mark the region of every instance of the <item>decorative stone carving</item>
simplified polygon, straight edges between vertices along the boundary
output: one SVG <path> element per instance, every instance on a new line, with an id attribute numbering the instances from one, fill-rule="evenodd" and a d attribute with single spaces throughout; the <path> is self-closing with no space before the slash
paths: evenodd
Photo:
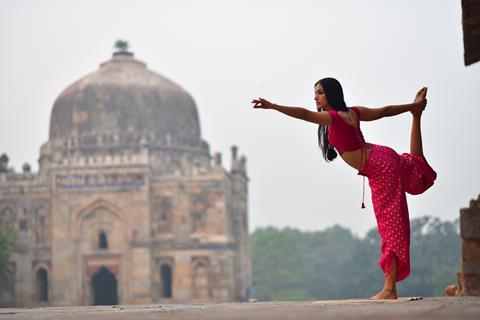
<path id="1" fill-rule="evenodd" d="M 207 211 L 209 207 L 209 199 L 207 194 L 195 194 L 191 196 L 191 209 L 192 227 L 193 233 L 200 233 L 205 232 L 207 228 L 208 218 Z"/>
<path id="2" fill-rule="evenodd" d="M 211 296 L 211 289 L 209 283 L 209 273 L 210 265 L 208 257 L 192 257 L 192 288 L 193 298 L 197 300 L 208 300 Z"/>
<path id="3" fill-rule="evenodd" d="M 160 199 L 155 199 L 152 207 L 151 218 L 151 235 L 153 236 L 158 235 L 164 233 L 171 233 L 172 213 L 172 201 L 171 197 L 161 197 Z"/>
<path id="4" fill-rule="evenodd" d="M 60 175 L 56 175 L 56 182 L 57 186 L 66 189 L 131 189 L 143 187 L 145 183 L 145 179 L 143 175 L 139 173 L 109 173 L 107 174 L 82 174 Z"/>
<path id="5" fill-rule="evenodd" d="M 6 229 L 11 229 L 15 227 L 15 222 L 16 218 L 14 209 L 9 206 L 5 206 L 7 207 L 0 208 L 0 224 Z"/>
<path id="6" fill-rule="evenodd" d="M 39 244 L 44 244 L 48 242 L 49 242 L 49 230 L 51 230 L 50 217 L 50 215 L 48 211 L 45 207 L 41 207 L 35 210 L 35 235 L 36 243 Z"/>

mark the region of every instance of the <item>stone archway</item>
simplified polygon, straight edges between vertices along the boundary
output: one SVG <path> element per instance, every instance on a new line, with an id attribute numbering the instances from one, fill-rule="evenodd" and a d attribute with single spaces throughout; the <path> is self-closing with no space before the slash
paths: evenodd
<path id="1" fill-rule="evenodd" d="M 118 304 L 118 291 L 117 293 L 118 284 L 117 280 L 114 274 L 107 269 L 106 267 L 102 266 L 93 276 L 91 279 L 92 293 L 92 305 L 114 305 Z"/>
<path id="2" fill-rule="evenodd" d="M 163 264 L 160 269 L 161 289 L 161 297 L 164 298 L 172 298 L 172 277 L 173 279 L 172 272 L 172 268 L 168 265 L 167 264 Z"/>
<path id="3" fill-rule="evenodd" d="M 48 300 L 48 275 L 47 271 L 43 268 L 40 268 L 36 273 L 36 301 L 41 302 L 47 302 Z"/>

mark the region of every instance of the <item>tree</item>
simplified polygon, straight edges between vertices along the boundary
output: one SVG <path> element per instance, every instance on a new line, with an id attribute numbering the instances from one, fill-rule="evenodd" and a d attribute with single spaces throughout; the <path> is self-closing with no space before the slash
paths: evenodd
<path id="1" fill-rule="evenodd" d="M 299 300 L 322 299 L 340 299 L 358 297 L 367 297 L 379 291 L 383 285 L 384 276 L 376 261 L 381 257 L 381 242 L 376 228 L 369 231 L 364 238 L 354 236 L 351 231 L 339 226 L 334 226 L 323 231 L 307 232 L 289 228 L 279 229 L 272 227 L 256 229 L 251 236 L 253 279 L 256 283 L 257 297 L 262 300 Z M 432 296 L 443 295 L 444 288 L 449 284 L 454 283 L 459 266 L 460 248 L 460 239 L 457 221 L 451 222 L 443 222 L 433 217 L 424 217 L 411 220 L 411 276 L 398 284 L 399 294 L 405 296 L 415 295 Z"/>
<path id="2" fill-rule="evenodd" d="M 411 227 L 411 276 L 399 284 L 399 293 L 405 295 L 412 295 L 435 296 L 442 295 L 446 286 L 457 282 L 456 275 L 460 268 L 461 240 L 459 234 L 458 218 L 454 222 L 442 221 L 439 218 L 426 216 L 424 217 L 412 220 Z"/>
<path id="3" fill-rule="evenodd" d="M 14 247 L 16 236 L 15 232 L 11 229 L 7 229 L 0 225 L 0 283 L 6 281 L 9 274 L 8 265 L 10 257 L 11 252 Z"/>

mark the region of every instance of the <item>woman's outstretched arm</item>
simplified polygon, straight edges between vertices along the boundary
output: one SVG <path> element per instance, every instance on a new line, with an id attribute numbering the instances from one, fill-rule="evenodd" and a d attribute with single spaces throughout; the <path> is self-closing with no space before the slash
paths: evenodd
<path id="1" fill-rule="evenodd" d="M 328 113 L 324 111 L 318 112 L 314 112 L 302 107 L 296 107 L 284 106 L 272 103 L 264 98 L 253 99 L 252 101 L 254 108 L 269 109 L 277 110 L 282 113 L 291 117 L 314 123 L 318 124 L 329 125 L 331 122 L 331 117 Z"/>
<path id="2" fill-rule="evenodd" d="M 427 88 L 423 87 L 417 94 L 415 98 L 413 103 L 407 104 L 397 105 L 393 105 L 377 108 L 358 107 L 360 114 L 360 121 L 372 121 L 387 117 L 395 116 L 407 112 L 413 112 L 420 111 L 424 109 L 427 103 L 426 96 L 427 92 Z"/>

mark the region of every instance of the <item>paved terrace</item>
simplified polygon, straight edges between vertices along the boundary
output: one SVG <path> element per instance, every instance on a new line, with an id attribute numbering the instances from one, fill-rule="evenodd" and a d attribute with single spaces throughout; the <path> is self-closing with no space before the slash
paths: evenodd
<path id="1" fill-rule="evenodd" d="M 225 319 L 229 320 L 244 319 L 252 320 L 269 319 L 293 319 L 297 320 L 324 319 L 387 319 L 391 320 L 400 319 L 430 320 L 480 319 L 480 297 L 442 297 L 438 298 L 426 298 L 419 300 L 411 300 L 407 298 L 403 298 L 396 301 L 340 300 L 297 302 L 263 302 L 208 304 L 163 304 L 107 306 L 73 307 L 17 308 L 0 308 L 0 320 L 7 319 L 71 319 L 140 320 L 160 319 L 191 320 L 210 320 Z"/>

